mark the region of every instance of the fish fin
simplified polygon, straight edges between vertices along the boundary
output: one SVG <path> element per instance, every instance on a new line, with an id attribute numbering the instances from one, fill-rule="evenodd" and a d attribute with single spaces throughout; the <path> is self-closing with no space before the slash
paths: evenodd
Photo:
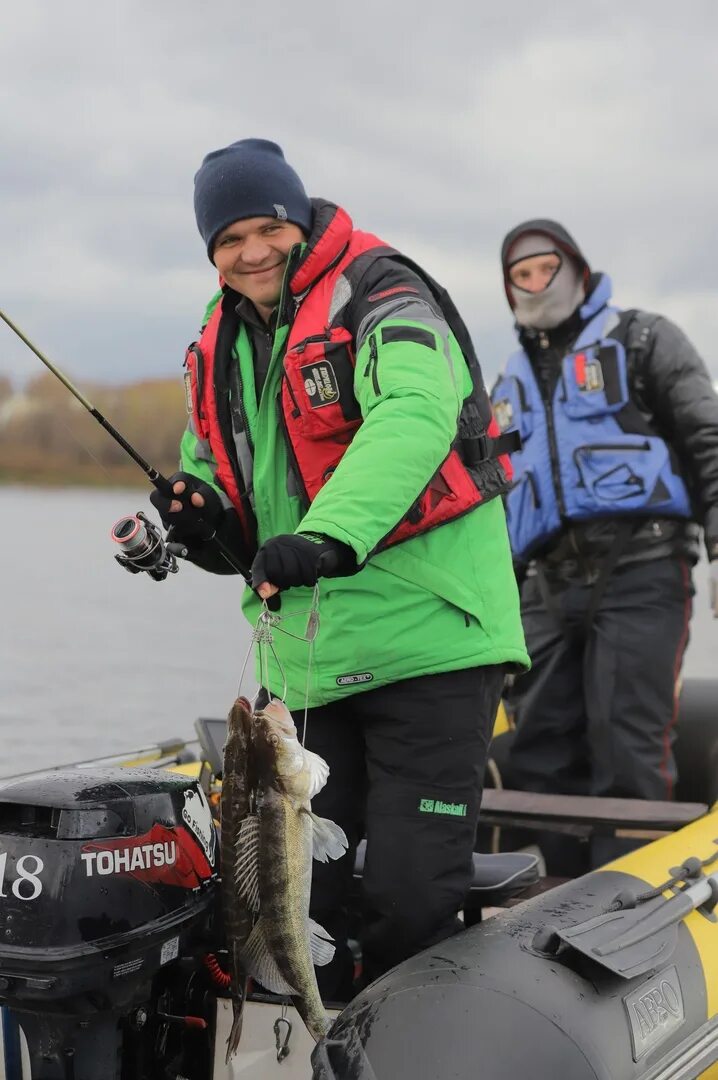
<path id="1" fill-rule="evenodd" d="M 238 1006 L 236 1002 L 233 1002 L 233 1019 L 232 1026 L 227 1041 L 227 1046 L 225 1060 L 225 1064 L 229 1066 L 231 1057 L 237 1052 L 241 1038 L 243 1023 L 243 1000 Z"/>
<path id="2" fill-rule="evenodd" d="M 255 814 L 251 814 L 243 819 L 240 824 L 236 841 L 237 856 L 235 866 L 235 882 L 239 895 L 245 899 L 251 911 L 256 914 L 259 910 L 260 905 L 259 892 L 259 817 Z"/>
<path id="3" fill-rule="evenodd" d="M 329 819 L 322 818 L 309 811 L 312 823 L 313 858 L 321 862 L 338 859 L 344 854 L 348 846 L 348 842 L 344 831 L 334 822 Z"/>
<path id="4" fill-rule="evenodd" d="M 267 944 L 261 917 L 254 927 L 242 951 L 242 958 L 248 973 L 267 991 L 280 995 L 295 995 L 296 991 L 286 981 L 280 972 Z"/>
<path id="5" fill-rule="evenodd" d="M 239 1045 L 243 1028 L 244 1006 L 246 998 L 247 979 L 241 964 L 241 951 L 236 941 L 231 946 L 232 973 L 231 980 L 231 991 L 233 1016 L 231 1029 L 227 1039 L 225 1061 L 226 1065 L 229 1065 L 231 1057 L 237 1052 Z"/>
<path id="6" fill-rule="evenodd" d="M 310 774 L 310 786 L 308 795 L 309 801 L 313 798 L 323 789 L 326 784 L 330 771 L 328 764 L 324 759 L 315 753 L 304 748 L 304 758 Z"/>
<path id="7" fill-rule="evenodd" d="M 335 953 L 335 947 L 333 943 L 333 939 L 325 929 L 313 919 L 309 918 L 308 923 L 310 938 L 310 950 L 313 964 L 316 966 L 324 966 L 331 962 Z"/>

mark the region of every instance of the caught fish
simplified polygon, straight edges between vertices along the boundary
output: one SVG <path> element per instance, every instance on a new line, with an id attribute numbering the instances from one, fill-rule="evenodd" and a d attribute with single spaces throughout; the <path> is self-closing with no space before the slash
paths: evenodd
<path id="1" fill-rule="evenodd" d="M 252 717 L 252 755 L 257 781 L 257 815 L 246 818 L 242 827 L 240 843 L 245 853 L 252 853 L 253 859 L 246 858 L 240 880 L 240 892 L 258 916 L 242 954 L 246 969 L 265 989 L 278 994 L 289 994 L 312 1036 L 318 1041 L 329 1025 L 318 990 L 314 966 L 330 963 L 335 951 L 330 935 L 309 917 L 309 907 L 313 857 L 321 861 L 340 858 L 347 849 L 347 839 L 341 827 L 312 813 L 310 801 L 325 784 L 330 770 L 321 757 L 301 747 L 291 715 L 282 702 L 274 700 Z"/>
<path id="2" fill-rule="evenodd" d="M 243 951 L 256 917 L 249 905 L 240 898 L 236 884 L 241 872 L 243 853 L 240 838 L 242 826 L 250 814 L 253 785 L 250 773 L 251 728 L 252 716 L 250 703 L 246 698 L 238 697 L 229 714 L 223 760 L 223 770 L 220 809 L 221 821 L 221 894 L 226 940 L 229 956 L 233 1021 L 227 1043 L 226 1064 L 237 1049 L 241 1035 L 243 1011 L 248 973 L 244 966 Z"/>

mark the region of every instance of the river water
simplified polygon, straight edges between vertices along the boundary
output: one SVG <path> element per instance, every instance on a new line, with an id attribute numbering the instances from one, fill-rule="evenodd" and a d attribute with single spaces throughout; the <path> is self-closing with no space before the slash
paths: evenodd
<path id="1" fill-rule="evenodd" d="M 249 629 L 240 612 L 241 578 L 209 575 L 183 562 L 178 573 L 158 584 L 145 574 L 131 575 L 113 560 L 117 547 L 110 539 L 110 527 L 120 517 L 141 509 L 157 519 L 144 491 L 47 490 L 0 487 L 1 554 L 0 561 L 0 729 L 2 752 L 0 775 L 122 751 L 170 737 L 194 738 L 193 720 L 199 716 L 224 716 L 236 695 L 239 675 L 249 643 Z"/>
<path id="2" fill-rule="evenodd" d="M 193 721 L 200 716 L 224 716 L 235 697 L 249 642 L 249 629 L 240 612 L 241 579 L 206 574 L 189 564 L 181 564 L 179 573 L 158 584 L 145 575 L 130 575 L 114 561 L 110 529 L 117 518 L 141 509 L 155 516 L 145 493 L 136 491 L 52 490 L 0 487 L 0 595 L 3 611 L 0 626 L 0 776 L 135 748 L 174 736 L 194 738 Z M 697 593 L 691 640 L 683 674 L 705 678 L 717 674 L 718 623 L 714 623 L 708 612 L 706 566 L 703 562 L 696 570 Z M 251 677 L 245 677 L 244 692 L 254 689 Z"/>

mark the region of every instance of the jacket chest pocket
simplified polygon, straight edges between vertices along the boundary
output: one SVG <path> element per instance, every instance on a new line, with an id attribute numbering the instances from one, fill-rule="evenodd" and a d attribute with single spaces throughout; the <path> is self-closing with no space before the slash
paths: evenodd
<path id="1" fill-rule="evenodd" d="M 308 338 L 287 352 L 284 362 L 285 373 L 283 395 L 284 412 L 291 424 L 303 437 L 316 440 L 345 435 L 355 430 L 361 422 L 361 413 L 354 394 L 354 356 L 351 347 L 351 337 L 345 329 L 333 331 L 329 337 Z"/>
<path id="2" fill-rule="evenodd" d="M 564 413 L 572 420 L 596 418 L 614 414 L 622 409 L 628 402 L 625 350 L 621 343 L 605 339 L 564 357 L 562 364 L 561 402 Z"/>

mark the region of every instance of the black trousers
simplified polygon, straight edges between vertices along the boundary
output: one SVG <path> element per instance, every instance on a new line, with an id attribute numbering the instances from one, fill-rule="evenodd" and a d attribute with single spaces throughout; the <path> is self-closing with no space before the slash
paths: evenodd
<path id="1" fill-rule="evenodd" d="M 504 664 L 409 679 L 351 696 L 343 701 L 308 710 L 306 746 L 326 759 L 331 771 L 326 787 L 313 799 L 312 811 L 341 825 L 349 840 L 349 852 L 337 862 L 314 863 L 310 915 L 335 937 L 336 956 L 330 965 L 316 969 L 320 990 L 325 1001 L 347 1001 L 353 994 L 353 958 L 347 943 L 349 927 L 348 902 L 353 885 L 352 873 L 357 842 L 366 834 L 367 848 L 363 879 L 362 983 L 371 981 L 399 962 L 461 929 L 457 916 L 471 881 L 473 849 L 488 745 L 504 680 Z M 301 736 L 303 712 L 293 714 Z"/>
<path id="2" fill-rule="evenodd" d="M 586 625 L 593 587 L 579 582 L 540 582 L 535 576 L 526 579 L 521 590 L 522 618 L 533 669 L 516 680 L 507 700 L 518 725 L 509 758 L 508 785 L 530 791 L 622 797 L 656 800 L 671 799 L 676 775 L 672 751 L 677 715 L 677 683 L 689 635 L 693 590 L 690 565 L 682 558 L 665 558 L 616 567 L 609 578 L 592 621 Z M 569 838 L 543 835 L 540 840 L 549 873 L 575 874 L 614 858 L 637 844 L 609 838 L 596 838 L 588 848 Z"/>

